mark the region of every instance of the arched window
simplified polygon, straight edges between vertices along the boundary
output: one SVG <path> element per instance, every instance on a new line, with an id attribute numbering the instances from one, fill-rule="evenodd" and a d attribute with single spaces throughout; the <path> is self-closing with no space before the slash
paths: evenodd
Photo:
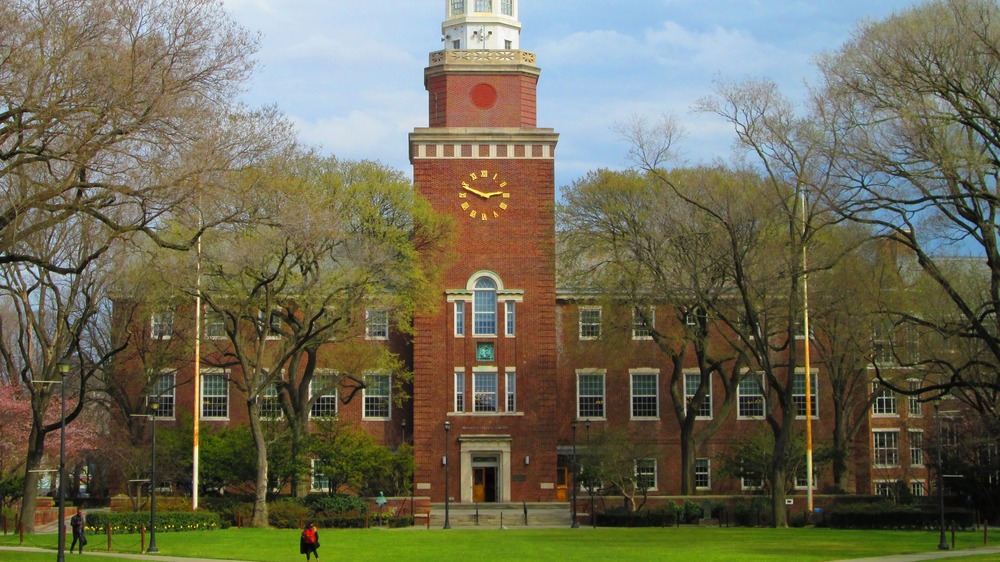
<path id="1" fill-rule="evenodd" d="M 489 277 L 481 277 L 475 282 L 473 300 L 473 336 L 495 336 L 497 332 L 497 283 Z"/>

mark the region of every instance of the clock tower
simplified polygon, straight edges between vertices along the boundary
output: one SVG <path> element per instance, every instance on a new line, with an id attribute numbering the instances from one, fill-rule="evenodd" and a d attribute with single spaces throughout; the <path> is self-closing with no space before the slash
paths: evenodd
<path id="1" fill-rule="evenodd" d="M 415 129 L 408 138 L 415 187 L 438 211 L 454 217 L 456 259 L 444 275 L 438 291 L 439 307 L 415 316 L 413 350 L 413 404 L 416 493 L 443 503 L 446 494 L 457 503 L 554 501 L 557 477 L 555 281 L 554 161 L 557 133 L 536 127 L 536 88 L 540 73 L 534 54 L 519 49 L 518 0 L 445 0 L 446 17 L 442 25 L 443 50 L 431 53 L 424 80 L 428 95 L 429 127 Z"/>

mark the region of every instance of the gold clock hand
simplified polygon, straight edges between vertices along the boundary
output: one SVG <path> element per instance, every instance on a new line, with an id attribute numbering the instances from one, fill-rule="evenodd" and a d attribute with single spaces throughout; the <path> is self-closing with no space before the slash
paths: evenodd
<path id="1" fill-rule="evenodd" d="M 463 185 L 462 187 L 466 190 L 481 197 L 485 198 L 489 198 L 491 195 L 480 191 L 473 188 L 467 185 Z"/>
<path id="2" fill-rule="evenodd" d="M 502 195 L 503 191 L 495 191 L 497 192 L 481 193 L 479 194 L 486 198 L 488 198 L 486 199 L 493 197 L 493 196 Z"/>

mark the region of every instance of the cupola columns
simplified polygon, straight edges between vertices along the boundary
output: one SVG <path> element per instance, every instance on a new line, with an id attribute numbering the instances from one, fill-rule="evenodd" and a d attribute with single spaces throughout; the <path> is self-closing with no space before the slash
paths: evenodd
<path id="1" fill-rule="evenodd" d="M 519 41 L 521 25 L 518 19 L 518 0 L 445 0 L 446 16 L 442 26 L 442 39 L 446 50 L 487 50 L 502 51 L 519 50 Z"/>

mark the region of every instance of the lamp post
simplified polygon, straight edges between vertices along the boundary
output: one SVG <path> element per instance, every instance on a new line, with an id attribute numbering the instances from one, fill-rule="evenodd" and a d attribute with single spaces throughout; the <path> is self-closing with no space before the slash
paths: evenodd
<path id="1" fill-rule="evenodd" d="M 70 368 L 70 364 L 64 360 L 57 363 L 57 367 L 60 375 L 61 395 L 60 447 L 59 482 L 59 505 L 58 509 L 59 529 L 57 562 L 64 562 L 65 558 L 66 527 L 65 522 L 65 452 L 66 390 L 66 377 Z"/>
<path id="2" fill-rule="evenodd" d="M 156 471 L 156 419 L 158 411 L 158 397 L 150 398 L 149 407 L 152 412 L 150 416 L 152 426 L 151 463 L 151 479 L 150 484 L 151 488 L 150 519 L 150 543 L 146 553 L 159 553 L 156 543 L 156 490 L 157 486 Z"/>
<path id="3" fill-rule="evenodd" d="M 596 529 L 595 499 L 594 501 L 594 485 L 591 481 L 589 488 L 591 503 L 590 509 L 591 513 L 592 527 Z M 587 442 L 589 448 L 590 440 L 590 427 L 591 423 L 589 419 L 585 421 L 585 426 L 587 434 Z"/>
<path id="4" fill-rule="evenodd" d="M 940 550 L 949 550 L 949 546 L 946 540 L 945 527 L 945 511 L 943 489 L 942 431 L 941 427 L 940 410 L 941 399 L 940 396 L 934 399 L 934 404 L 936 424 L 937 444 L 937 483 L 939 504 L 940 520 L 940 538 L 938 548 Z"/>
<path id="5" fill-rule="evenodd" d="M 411 516 L 414 516 L 414 506 L 415 470 L 411 470 L 411 480 L 410 484 L 411 490 L 411 497 L 410 508 Z M 402 441 L 404 444 L 407 442 L 406 437 L 406 426 L 407 424 L 405 416 L 401 421 L 402 431 Z M 412 447 L 411 449 L 411 458 L 412 456 Z M 415 522 L 415 516 L 414 518 L 414 524 Z"/>
<path id="6" fill-rule="evenodd" d="M 443 460 L 445 468 L 445 514 L 444 529 L 451 529 L 449 515 L 449 478 L 448 455 L 450 440 L 449 436 L 450 426 L 450 422 L 445 420 L 444 425 L 446 438 L 445 449 L 445 454 Z"/>
<path id="7" fill-rule="evenodd" d="M 575 420 L 571 422 L 573 438 L 573 456 L 572 460 L 573 480 L 572 511 L 573 519 L 571 528 L 579 528 L 577 517 L 577 500 L 578 478 L 578 472 L 576 451 L 577 441 L 577 430 L 578 422 Z"/>

